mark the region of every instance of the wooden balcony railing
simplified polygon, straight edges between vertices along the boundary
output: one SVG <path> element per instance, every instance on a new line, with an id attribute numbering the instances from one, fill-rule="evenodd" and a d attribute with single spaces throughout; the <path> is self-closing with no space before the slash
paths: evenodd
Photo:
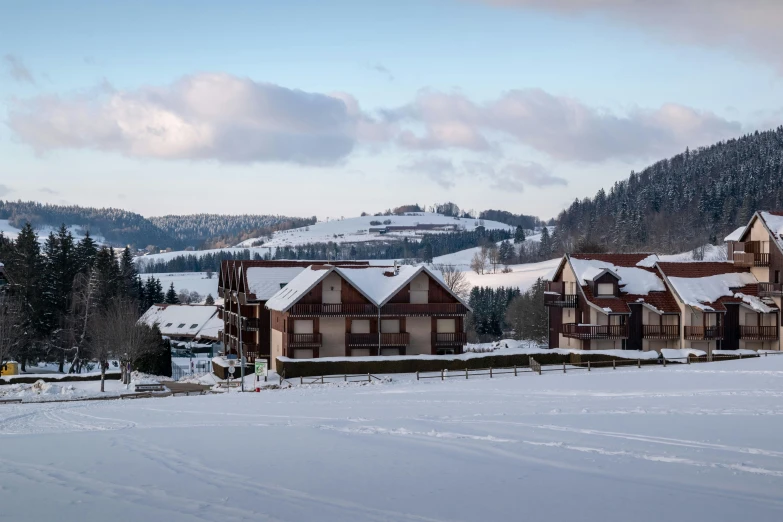
<path id="1" fill-rule="evenodd" d="M 261 320 L 258 318 L 244 318 L 243 323 L 244 329 L 248 331 L 259 331 L 261 327 Z"/>
<path id="2" fill-rule="evenodd" d="M 576 308 L 578 301 L 576 294 L 560 294 L 552 292 L 546 292 L 544 295 L 544 302 L 545 306 L 567 308 Z"/>
<path id="3" fill-rule="evenodd" d="M 740 326 L 740 339 L 745 340 L 768 341 L 773 341 L 778 339 L 778 332 L 779 330 L 777 326 Z"/>
<path id="4" fill-rule="evenodd" d="M 722 340 L 724 336 L 723 327 L 715 326 L 710 326 L 706 327 L 700 326 L 685 326 L 685 339 L 690 340 Z"/>
<path id="5" fill-rule="evenodd" d="M 760 282 L 758 285 L 758 295 L 761 297 L 768 297 L 783 296 L 783 284 L 779 283 L 770 283 Z"/>
<path id="6" fill-rule="evenodd" d="M 346 345 L 351 348 L 358 347 L 377 347 L 380 341 L 380 346 L 407 346 L 409 343 L 409 333 L 403 332 L 401 333 L 381 333 L 379 338 L 379 333 L 366 333 L 362 334 L 350 333 L 346 333 Z"/>
<path id="7" fill-rule="evenodd" d="M 449 315 L 463 315 L 467 313 L 466 307 L 460 303 L 431 303 L 423 304 L 401 303 L 391 303 L 384 305 L 381 309 L 381 315 L 390 316 L 426 316 Z"/>
<path id="8" fill-rule="evenodd" d="M 585 340 L 588 339 L 621 339 L 628 338 L 628 325 L 590 325 L 571 323 L 565 323 L 563 326 L 563 336 Z"/>
<path id="9" fill-rule="evenodd" d="M 643 325 L 643 338 L 663 340 L 672 339 L 679 339 L 680 335 L 680 329 L 679 325 Z"/>
<path id="10" fill-rule="evenodd" d="M 432 342 L 436 347 L 445 346 L 464 346 L 467 342 L 467 334 L 464 332 L 455 332 L 453 333 L 432 333 Z"/>
<path id="11" fill-rule="evenodd" d="M 287 339 L 287 344 L 289 348 L 316 348 L 321 346 L 322 342 L 322 337 L 320 333 L 304 334 L 289 333 Z"/>
<path id="12" fill-rule="evenodd" d="M 295 304 L 289 311 L 290 316 L 296 317 L 309 316 L 377 316 L 377 307 L 371 304 L 326 303 L 324 304 Z"/>
<path id="13" fill-rule="evenodd" d="M 738 252 L 734 252 L 733 257 L 734 265 L 742 267 L 760 267 L 769 266 L 770 262 L 770 258 L 769 253 Z"/>

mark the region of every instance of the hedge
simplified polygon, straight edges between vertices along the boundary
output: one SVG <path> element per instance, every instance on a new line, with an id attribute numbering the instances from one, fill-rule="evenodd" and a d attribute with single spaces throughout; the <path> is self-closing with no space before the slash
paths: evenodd
<path id="1" fill-rule="evenodd" d="M 0 377 L 0 385 L 5 384 L 31 384 L 40 380 L 46 382 L 50 382 L 54 383 L 65 382 L 90 381 L 99 381 L 101 377 L 100 373 L 87 375 L 71 374 L 56 378 L 43 376 L 44 375 L 34 376 L 17 375 L 11 376 L 6 376 Z M 119 380 L 121 377 L 121 372 L 105 373 L 105 380 Z"/>

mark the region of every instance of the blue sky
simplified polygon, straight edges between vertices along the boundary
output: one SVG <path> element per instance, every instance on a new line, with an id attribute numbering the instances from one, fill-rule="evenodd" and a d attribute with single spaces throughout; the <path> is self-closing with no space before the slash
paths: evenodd
<path id="1" fill-rule="evenodd" d="M 680 151 L 780 123 L 781 60 L 768 50 L 783 42 L 770 20 L 783 13 L 762 0 L 744 2 L 751 15 L 726 0 L 677 2 L 664 13 L 641 1 L 610 0 L 593 9 L 575 0 L 561 0 L 554 9 L 542 0 L 468 1 L 320 2 L 297 0 L 285 2 L 140 2 L 123 6 L 102 2 L 39 2 L 3 7 L 0 32 L 0 197 L 97 206 L 118 206 L 150 215 L 202 212 L 345 216 L 411 202 L 428 204 L 452 199 L 465 209 L 498 208 L 550 218 L 576 197 L 586 197 L 656 160 Z"/>

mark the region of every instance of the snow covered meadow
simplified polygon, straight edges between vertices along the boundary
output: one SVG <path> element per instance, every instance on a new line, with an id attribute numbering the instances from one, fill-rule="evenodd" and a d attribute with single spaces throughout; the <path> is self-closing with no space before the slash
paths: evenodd
<path id="1" fill-rule="evenodd" d="M 776 521 L 783 519 L 783 450 L 779 445 L 783 406 L 783 356 L 705 364 L 679 365 L 503 377 L 417 381 L 401 376 L 380 384 L 318 385 L 255 393 L 94 402 L 0 405 L 0 491 L 4 500 L 1 513 L 10 520 L 203 520 L 378 521 L 599 520 L 603 521 L 716 520 Z"/>

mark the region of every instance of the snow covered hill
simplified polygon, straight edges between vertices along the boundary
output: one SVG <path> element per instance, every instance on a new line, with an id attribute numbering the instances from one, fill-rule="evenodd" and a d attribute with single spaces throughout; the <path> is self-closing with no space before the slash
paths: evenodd
<path id="1" fill-rule="evenodd" d="M 344 243 L 349 242 L 383 241 L 406 238 L 418 241 L 424 233 L 440 233 L 460 230 L 471 231 L 481 224 L 488 230 L 507 230 L 513 232 L 514 227 L 497 222 L 474 219 L 456 218 L 433 213 L 415 213 L 401 216 L 366 216 L 319 222 L 308 227 L 293 229 L 274 233 L 272 238 L 258 238 L 245 241 L 239 245 L 249 245 L 260 239 L 265 239 L 264 246 L 277 247 L 302 245 L 307 243 L 326 242 Z M 381 232 L 374 229 L 384 229 L 388 227 L 388 231 Z M 406 230 L 399 229 L 404 226 Z"/>
<path id="2" fill-rule="evenodd" d="M 5 237 L 15 240 L 21 230 L 21 229 L 15 227 L 8 222 L 10 221 L 6 219 L 4 220 L 0 220 L 0 232 L 3 233 Z M 52 232 L 57 233 L 60 227 L 42 226 L 35 229 L 35 230 L 38 235 L 40 244 L 43 244 L 48 236 Z M 81 227 L 72 225 L 67 227 L 73 236 L 75 241 L 78 241 L 84 238 L 84 232 Z M 106 239 L 99 235 L 91 235 L 92 239 L 99 244 L 106 244 Z"/>

